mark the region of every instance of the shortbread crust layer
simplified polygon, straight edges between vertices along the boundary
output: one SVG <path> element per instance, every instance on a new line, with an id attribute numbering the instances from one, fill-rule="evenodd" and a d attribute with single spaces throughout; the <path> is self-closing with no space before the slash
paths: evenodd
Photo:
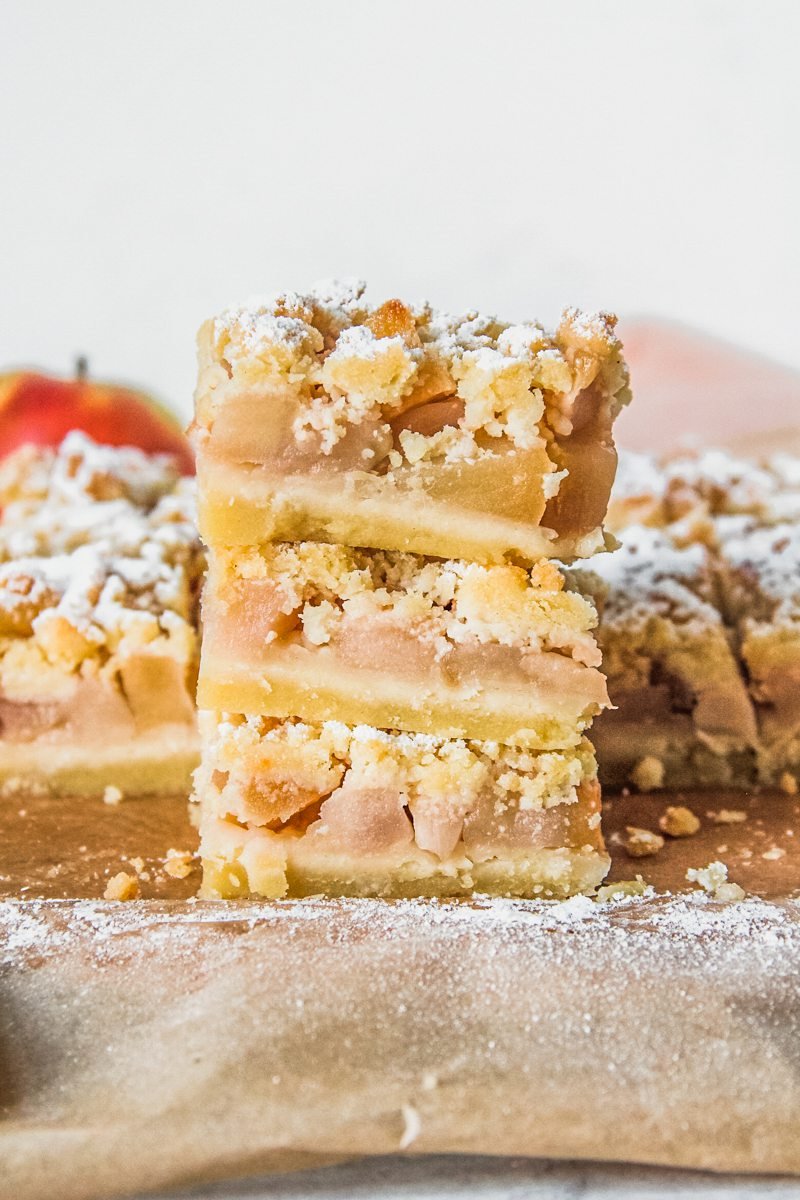
<path id="1" fill-rule="evenodd" d="M 204 633 L 199 693 L 201 707 L 311 720 L 337 720 L 453 737 L 483 738 L 544 749 L 578 744 L 583 730 L 608 700 L 592 630 L 597 618 L 592 603 L 566 586 L 564 574 L 546 560 L 532 568 L 433 561 L 399 553 L 356 550 L 316 542 L 214 551 L 204 595 Z"/>
<path id="2" fill-rule="evenodd" d="M 531 562 L 543 556 L 587 556 L 604 546 L 602 523 L 617 462 L 611 431 L 617 412 L 631 397 L 613 316 L 567 310 L 552 335 L 533 322 L 514 325 L 472 313 L 460 319 L 392 300 L 374 309 L 363 299 L 363 286 L 333 284 L 304 295 L 289 294 L 226 312 L 203 327 L 199 340 L 200 367 L 194 433 L 198 457 L 201 533 L 211 545 L 315 540 L 493 562 L 508 560 Z"/>
<path id="3" fill-rule="evenodd" d="M 609 866 L 600 831 L 600 803 L 593 752 L 586 741 L 573 751 L 535 754 L 488 743 L 453 741 L 329 722 L 319 725 L 213 713 L 203 713 L 204 759 L 196 780 L 204 871 L 203 893 L 209 896 L 337 894 L 344 895 L 456 895 L 479 891 L 531 895 L 567 895 L 596 888 Z"/>

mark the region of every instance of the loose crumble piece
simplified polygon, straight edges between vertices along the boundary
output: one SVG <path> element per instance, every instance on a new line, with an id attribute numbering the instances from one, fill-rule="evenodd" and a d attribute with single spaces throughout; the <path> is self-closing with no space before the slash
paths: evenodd
<path id="1" fill-rule="evenodd" d="M 620 881 L 602 886 L 597 890 L 596 899 L 599 903 L 620 901 L 628 897 L 643 896 L 655 893 L 652 885 L 648 884 L 641 875 L 637 875 L 634 880 Z"/>
<path id="2" fill-rule="evenodd" d="M 122 871 L 110 878 L 104 892 L 104 899 L 109 900 L 126 901 L 137 899 L 140 895 L 139 881 L 135 875 L 131 875 L 126 872 Z"/>
<path id="3" fill-rule="evenodd" d="M 745 810 L 735 810 L 724 808 L 713 812 L 709 812 L 707 815 L 715 824 L 728 825 L 746 822 L 748 815 Z"/>
<path id="4" fill-rule="evenodd" d="M 197 857 L 194 852 L 170 848 L 167 852 L 164 864 L 164 872 L 173 878 L 180 879 L 187 878 L 197 866 Z"/>
<path id="5" fill-rule="evenodd" d="M 631 857 L 638 858 L 654 856 L 664 847 L 664 839 L 661 835 L 646 829 L 633 826 L 627 826 L 623 843 L 627 854 Z"/>
<path id="6" fill-rule="evenodd" d="M 745 898 L 745 891 L 737 884 L 728 881 L 728 867 L 720 861 L 713 861 L 703 868 L 689 868 L 686 873 L 686 881 L 695 883 L 706 892 L 710 894 L 716 899 L 722 901 L 738 901 Z"/>
<path id="7" fill-rule="evenodd" d="M 673 838 L 682 838 L 692 836 L 698 832 L 701 827 L 701 822 L 694 812 L 685 806 L 668 806 L 659 819 L 659 827 L 662 832 Z"/>

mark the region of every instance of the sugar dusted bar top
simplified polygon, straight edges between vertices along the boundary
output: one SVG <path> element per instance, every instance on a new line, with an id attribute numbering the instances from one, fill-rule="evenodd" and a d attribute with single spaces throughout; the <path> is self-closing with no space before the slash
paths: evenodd
<path id="1" fill-rule="evenodd" d="M 576 745 L 592 718 L 608 701 L 593 630 L 598 618 L 591 602 L 567 586 L 564 573 L 546 559 L 531 568 L 432 560 L 398 552 L 359 550 L 322 543 L 275 544 L 215 551 L 204 596 L 204 631 L 199 697 L 202 708 L 368 724 L 451 737 L 477 737 L 542 749 Z"/>
<path id="2" fill-rule="evenodd" d="M 475 313 L 457 317 L 393 300 L 374 307 L 365 298 L 363 285 L 332 283 L 304 295 L 287 293 L 258 304 L 231 309 L 204 325 L 199 336 L 199 368 L 194 435 L 201 484 L 200 531 L 211 544 L 318 540 L 489 562 L 589 555 L 604 545 L 602 524 L 617 462 L 611 424 L 631 393 L 613 316 L 567 310 L 552 334 L 534 322 L 512 324 Z"/>

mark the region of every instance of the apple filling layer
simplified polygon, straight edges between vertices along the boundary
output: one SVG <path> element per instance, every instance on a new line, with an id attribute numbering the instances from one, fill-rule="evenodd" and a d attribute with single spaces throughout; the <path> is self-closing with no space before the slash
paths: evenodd
<path id="1" fill-rule="evenodd" d="M 622 548 L 592 564 L 596 594 L 602 613 L 598 636 L 613 709 L 599 718 L 593 730 L 604 784 L 617 787 L 633 780 L 641 787 L 717 786 L 731 782 L 746 783 L 754 779 L 758 733 L 752 703 L 715 600 L 715 586 L 707 550 L 700 544 L 678 549 L 659 530 L 634 527 L 622 533 Z"/>
<path id="2" fill-rule="evenodd" d="M 562 896 L 595 889 L 609 868 L 600 831 L 600 798 L 593 753 L 587 741 L 571 751 L 535 754 L 490 743 L 453 741 L 331 722 L 320 725 L 205 713 L 203 764 L 196 778 L 204 872 L 203 893 L 211 897 L 306 895 L 317 892 L 346 895 L 455 895 L 481 891 L 508 894 Z"/>
<path id="3" fill-rule="evenodd" d="M 392 300 L 375 309 L 363 299 L 363 288 L 335 285 L 303 296 L 288 293 L 258 305 L 231 310 L 203 327 L 199 340 L 200 365 L 194 431 L 201 485 L 200 530 L 210 544 L 246 544 L 270 540 L 319 540 L 491 562 L 506 559 L 531 562 L 543 556 L 588 556 L 604 545 L 602 526 L 617 460 L 610 428 L 629 395 L 627 373 L 611 315 L 567 311 L 552 335 L 533 322 L 513 325 L 473 314 L 459 319 Z"/>
<path id="4" fill-rule="evenodd" d="M 383 728 L 398 728 L 447 737 L 480 738 L 543 749 L 575 745 L 595 714 L 608 702 L 592 630 L 597 616 L 589 600 L 565 586 L 565 575 L 545 560 L 530 569 L 425 560 L 411 555 L 306 543 L 220 550 L 213 556 L 204 601 L 204 632 L 199 696 L 201 707 L 321 721 L 365 722 Z"/>

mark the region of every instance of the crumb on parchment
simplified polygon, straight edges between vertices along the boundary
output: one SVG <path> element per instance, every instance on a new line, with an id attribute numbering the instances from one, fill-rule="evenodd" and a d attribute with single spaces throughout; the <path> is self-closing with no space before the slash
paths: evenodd
<path id="1" fill-rule="evenodd" d="M 695 883 L 706 892 L 718 900 L 725 901 L 736 901 L 744 899 L 746 893 L 739 885 L 728 881 L 728 870 L 726 865 L 719 861 L 713 861 L 703 868 L 689 868 L 686 873 L 687 881 Z"/>
<path id="2" fill-rule="evenodd" d="M 653 891 L 652 886 L 646 883 L 641 875 L 637 875 L 634 880 L 620 881 L 601 886 L 597 891 L 596 897 L 598 902 L 602 902 L 620 900 L 632 896 L 641 896 Z"/>
<path id="3" fill-rule="evenodd" d="M 139 882 L 135 875 L 131 875 L 122 870 L 109 879 L 104 892 L 104 899 L 124 901 L 135 899 L 140 896 Z"/>
<path id="4" fill-rule="evenodd" d="M 654 856 L 664 847 L 664 839 L 661 835 L 646 829 L 627 825 L 623 842 L 625 849 L 629 856 L 636 858 Z"/>
<path id="5" fill-rule="evenodd" d="M 701 826 L 700 820 L 692 810 L 684 806 L 668 806 L 659 819 L 659 827 L 662 833 L 674 838 L 680 838 L 692 836 L 698 832 Z"/>
<path id="6" fill-rule="evenodd" d="M 196 864 L 196 857 L 193 852 L 171 848 L 167 852 L 164 862 L 164 871 L 173 878 L 184 879 L 192 872 Z"/>
<path id="7" fill-rule="evenodd" d="M 710 812 L 706 815 L 716 824 L 727 825 L 742 823 L 747 820 L 747 812 L 743 810 L 737 810 L 724 808 L 714 812 Z"/>

